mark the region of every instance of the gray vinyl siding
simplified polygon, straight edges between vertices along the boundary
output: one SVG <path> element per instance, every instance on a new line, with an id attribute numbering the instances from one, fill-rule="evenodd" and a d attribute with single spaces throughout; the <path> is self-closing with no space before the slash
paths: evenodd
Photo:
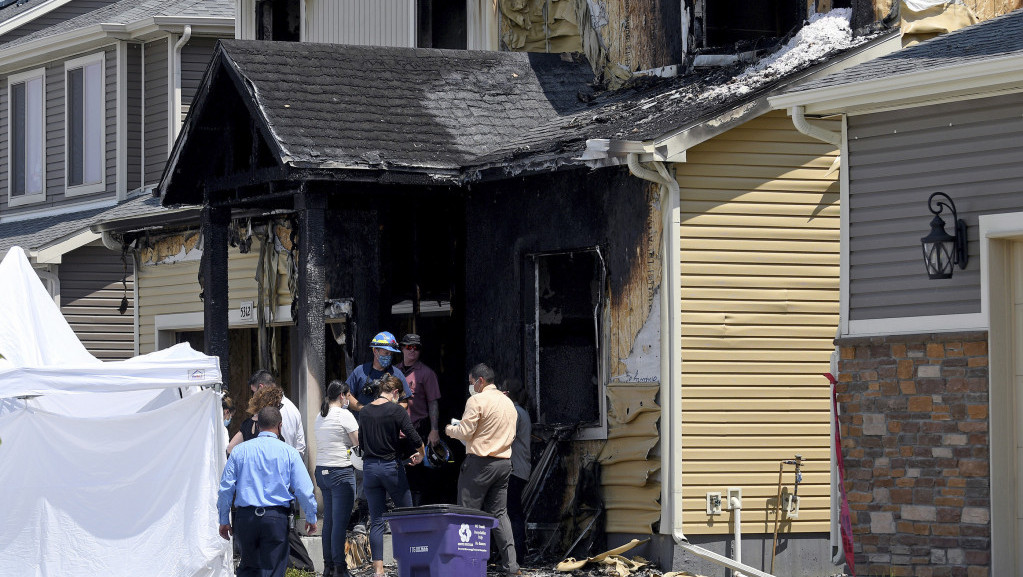
<path id="1" fill-rule="evenodd" d="M 1011 95 L 848 117 L 849 185 L 849 320 L 862 320 L 981 312 L 978 215 L 1023 210 L 1023 94 Z M 924 269 L 920 239 L 928 233 L 932 216 L 927 207 L 928 196 L 937 190 L 949 194 L 968 227 L 969 264 L 966 270 L 956 269 L 952 279 L 929 280 Z M 945 210 L 946 231 L 952 233 L 951 219 Z"/>
<path id="2" fill-rule="evenodd" d="M 105 171 L 106 175 L 105 182 L 105 191 L 96 195 L 80 196 L 75 198 L 90 198 L 102 196 L 109 194 L 116 194 L 117 164 L 117 56 L 116 45 L 112 45 L 105 50 L 105 107 L 106 111 L 105 134 Z"/>
<path id="3" fill-rule="evenodd" d="M 32 20 L 0 36 L 0 43 L 10 42 L 41 30 L 61 23 L 70 19 L 115 2 L 117 0 L 74 0 L 62 6 Z"/>
<path id="4" fill-rule="evenodd" d="M 127 87 L 126 101 L 127 111 L 127 141 L 126 145 L 127 169 L 127 191 L 135 190 L 142 185 L 142 44 L 126 44 Z"/>
<path id="5" fill-rule="evenodd" d="M 35 210 L 44 206 L 51 207 L 64 201 L 65 181 L 65 131 L 66 113 L 65 100 L 66 96 L 64 60 L 46 64 L 46 109 L 45 113 L 46 121 L 45 135 L 46 141 L 45 177 L 46 189 L 46 198 L 45 205 L 41 203 L 24 207 L 25 210 Z"/>
<path id="6" fill-rule="evenodd" d="M 118 253 L 108 250 L 101 246 L 87 246 L 72 251 L 64 256 L 58 272 L 60 279 L 61 311 L 85 347 L 95 356 L 103 360 L 120 360 L 132 357 L 134 353 L 134 336 L 133 265 L 130 256 L 127 264 L 128 270 L 126 290 L 122 282 L 124 267 Z M 126 295 L 130 306 L 123 315 L 117 310 L 121 300 Z"/>
<path id="7" fill-rule="evenodd" d="M 168 114 L 169 110 L 168 91 L 168 43 L 167 38 L 145 44 L 144 50 L 144 65 L 145 69 L 144 90 L 144 133 L 145 171 L 144 184 L 158 183 L 168 155 Z"/>
<path id="8" fill-rule="evenodd" d="M 6 214 L 8 210 L 8 180 L 9 176 L 8 167 L 8 144 L 10 137 L 8 128 L 9 124 L 8 117 L 9 117 L 8 76 L 0 76 L 0 215 Z"/>
<path id="9" fill-rule="evenodd" d="M 182 78 L 181 103 L 182 119 L 186 116 L 193 98 L 213 54 L 218 38 L 194 37 L 182 48 L 181 57 L 181 72 Z"/>

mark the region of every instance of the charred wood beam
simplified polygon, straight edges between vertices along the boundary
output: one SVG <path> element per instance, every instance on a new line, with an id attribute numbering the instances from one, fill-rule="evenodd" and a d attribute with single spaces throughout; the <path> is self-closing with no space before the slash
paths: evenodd
<path id="1" fill-rule="evenodd" d="M 233 173 L 224 176 L 209 178 L 206 183 L 207 194 L 212 197 L 223 196 L 225 192 L 231 195 L 244 188 L 267 184 L 273 181 L 289 180 L 288 170 L 278 166 Z"/>
<path id="2" fill-rule="evenodd" d="M 230 377 L 228 299 L 228 228 L 231 213 L 230 209 L 205 206 L 201 211 L 200 215 L 203 249 L 200 266 L 200 285 L 202 289 L 204 320 L 204 350 L 205 354 L 219 357 L 222 377 L 225 381 Z"/>
<path id="3" fill-rule="evenodd" d="M 299 270 L 297 302 L 298 312 L 296 322 L 299 352 L 299 384 L 298 389 L 299 405 L 306 416 L 318 403 L 317 394 L 325 395 L 325 360 L 326 348 L 324 306 L 326 295 L 326 244 L 325 233 L 326 199 L 323 195 L 310 194 L 304 188 L 296 197 L 299 234 L 298 238 Z"/>

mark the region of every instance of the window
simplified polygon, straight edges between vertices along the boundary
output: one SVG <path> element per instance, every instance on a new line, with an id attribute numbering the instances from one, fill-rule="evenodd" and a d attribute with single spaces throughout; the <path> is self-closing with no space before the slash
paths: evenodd
<path id="1" fill-rule="evenodd" d="M 13 206 L 41 200 L 44 196 L 45 141 L 44 137 L 45 76 L 43 68 L 35 71 L 10 76 L 8 80 L 9 107 L 8 116 L 10 120 L 8 133 L 9 151 L 8 155 L 9 177 L 9 203 Z"/>
<path id="2" fill-rule="evenodd" d="M 261 0 L 256 2 L 256 40 L 291 41 L 296 42 L 300 40 L 301 7 L 298 0 Z"/>
<path id="3" fill-rule="evenodd" d="M 104 98 L 103 57 L 101 53 L 70 61 L 65 64 L 66 79 L 66 182 L 68 195 L 104 191 L 105 105 Z"/>
<path id="4" fill-rule="evenodd" d="M 467 49 L 467 4 L 461 1 L 417 0 L 417 46 L 423 48 Z"/>
<path id="5" fill-rule="evenodd" d="M 591 248 L 558 253 L 532 255 L 534 274 L 534 366 L 538 423 L 549 425 L 580 424 L 580 438 L 599 438 L 606 433 L 606 423 L 604 393 L 606 366 L 602 344 L 605 324 L 603 317 L 606 301 L 604 262 L 598 249 Z"/>

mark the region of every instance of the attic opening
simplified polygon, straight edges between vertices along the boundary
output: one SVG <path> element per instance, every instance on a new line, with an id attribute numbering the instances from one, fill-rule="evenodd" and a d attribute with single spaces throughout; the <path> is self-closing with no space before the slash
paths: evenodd
<path id="1" fill-rule="evenodd" d="M 259 0 L 256 4 L 256 40 L 286 41 L 300 41 L 300 25 L 301 21 L 300 0 Z"/>
<path id="2" fill-rule="evenodd" d="M 718 47 L 761 43 L 767 38 L 782 38 L 801 27 L 806 17 L 806 0 L 766 0 L 759 2 L 747 2 L 743 0 L 711 0 L 705 2 L 704 39 L 703 47 Z"/>
<path id="3" fill-rule="evenodd" d="M 603 317 L 606 301 L 605 280 L 606 276 L 603 260 L 597 247 L 564 252 L 531 255 L 535 295 L 535 342 L 532 353 L 535 369 L 535 383 L 538 424 L 552 425 L 579 424 L 584 428 L 597 428 L 603 426 L 603 376 L 605 372 L 602 336 L 605 323 Z"/>
<path id="4" fill-rule="evenodd" d="M 416 46 L 422 48 L 457 49 L 467 49 L 467 2 L 458 0 L 416 0 L 417 35 Z"/>

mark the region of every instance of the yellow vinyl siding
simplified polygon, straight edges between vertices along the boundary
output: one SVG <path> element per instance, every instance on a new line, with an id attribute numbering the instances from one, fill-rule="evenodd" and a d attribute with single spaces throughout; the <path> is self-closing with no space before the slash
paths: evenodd
<path id="1" fill-rule="evenodd" d="M 688 534 L 721 534 L 730 532 L 729 514 L 707 517 L 705 493 L 740 486 L 743 491 L 743 532 L 772 533 L 779 461 L 801 454 L 806 460 L 798 495 L 802 497 L 799 519 L 782 523 L 782 531 L 821 532 L 829 530 L 830 492 L 830 458 L 829 387 L 821 373 L 827 372 L 839 315 L 839 190 L 834 162 L 838 150 L 798 133 L 784 113 L 772 112 L 687 151 L 687 162 L 674 165 L 681 190 L 682 350 L 682 470 L 684 531 Z M 791 491 L 794 477 L 792 467 L 786 466 L 782 482 Z"/>
<path id="2" fill-rule="evenodd" d="M 156 346 L 155 317 L 160 315 L 203 312 L 203 303 L 199 296 L 201 290 L 198 282 L 199 260 L 184 262 L 140 267 L 137 280 L 139 294 L 138 298 L 140 353 L 152 352 Z M 257 302 L 257 288 L 255 278 L 258 261 L 258 249 L 243 255 L 233 248 L 229 252 L 229 300 L 228 304 L 229 310 L 239 309 L 241 301 Z M 190 330 L 202 330 L 201 324 Z"/>

